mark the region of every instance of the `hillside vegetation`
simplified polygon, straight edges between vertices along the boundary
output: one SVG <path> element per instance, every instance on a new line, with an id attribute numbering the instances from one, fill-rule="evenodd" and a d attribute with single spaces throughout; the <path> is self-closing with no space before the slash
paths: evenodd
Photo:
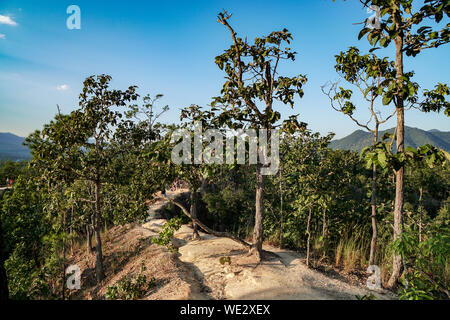
<path id="1" fill-rule="evenodd" d="M 445 132 L 434 129 L 427 131 L 406 126 L 405 129 L 405 145 L 415 148 L 427 144 L 429 144 L 447 151 L 450 152 L 450 131 Z M 372 145 L 372 135 L 368 132 L 361 130 L 356 130 L 355 132 L 341 139 L 335 139 L 330 142 L 329 147 L 333 149 L 348 150 L 359 152 L 365 147 Z M 395 127 L 390 129 L 380 131 L 378 141 L 380 141 L 382 136 L 386 133 L 394 134 Z"/>
<path id="2" fill-rule="evenodd" d="M 228 37 L 214 60 L 224 79 L 217 87 L 217 95 L 205 106 L 192 104 L 179 110 L 180 122 L 164 124 L 160 118 L 170 107 L 159 107 L 163 96 L 146 94 L 133 84 L 117 88 L 113 87 L 112 77 L 106 74 L 91 75 L 84 80 L 77 107 L 67 114 L 60 113 L 26 138 L 25 143 L 33 157 L 27 162 L 0 162 L 0 174 L 14 178 L 13 186 L 0 190 L 0 299 L 65 299 L 79 295 L 80 299 L 125 299 L 193 297 L 190 277 L 205 288 L 208 298 L 265 298 L 272 288 L 282 298 L 374 298 L 369 292 L 389 291 L 400 299 L 450 299 L 450 153 L 445 150 L 448 146 L 448 134 L 405 127 L 408 111 L 413 107 L 424 112 L 442 112 L 450 118 L 450 87 L 442 82 L 427 90 L 414 80 L 414 58 L 424 50 L 434 50 L 450 41 L 449 24 L 440 30 L 442 17 L 450 17 L 449 1 L 425 1 L 426 5 L 413 7 L 410 1 L 366 0 L 365 5 L 380 5 L 382 14 L 379 29 L 363 25 L 357 38 L 368 40 L 373 49 L 365 53 L 353 46 L 336 53 L 334 68 L 342 80 L 339 84 L 329 82 L 320 88 L 330 101 L 330 115 L 341 112 L 371 135 L 361 152 L 329 148 L 333 134 L 324 135 L 311 131 L 299 115 L 283 116 L 283 112 L 301 104 L 309 78 L 298 70 L 292 75 L 289 71 L 298 54 L 290 49 L 295 37 L 285 28 L 252 39 L 240 34 L 233 24 L 232 14 L 225 10 L 218 13 L 217 20 Z M 380 132 L 381 126 L 391 118 L 396 120 L 395 134 Z M 370 109 L 369 119 L 357 119 L 354 111 L 358 108 Z M 83 290 L 66 283 L 78 277 L 82 270 Z M 378 56 L 377 45 L 391 51 L 394 58 Z M 358 131 L 351 139 L 357 149 L 364 134 Z M 150 220 L 158 215 L 166 220 L 155 227 Z M 384 119 L 377 108 L 382 103 L 389 113 Z M 252 291 L 250 284 L 260 287 L 260 293 Z M 358 278 L 355 286 L 343 281 Z M 362 98 L 355 101 L 354 92 L 362 93 Z M 176 197 L 172 194 L 181 188 L 186 189 Z M 173 286 L 179 286 L 179 293 L 173 293 Z M 205 290 L 193 291 L 204 297 Z"/>

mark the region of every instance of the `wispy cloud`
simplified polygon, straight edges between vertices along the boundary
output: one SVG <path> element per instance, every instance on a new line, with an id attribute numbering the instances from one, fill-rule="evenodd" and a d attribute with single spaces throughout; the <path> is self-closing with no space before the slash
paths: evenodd
<path id="1" fill-rule="evenodd" d="M 63 84 L 56 87 L 58 88 L 55 88 L 59 91 L 65 91 L 69 89 L 69 86 L 67 84 Z"/>
<path id="2" fill-rule="evenodd" d="M 6 39 L 6 35 L 5 34 L 1 34 L 0 32 L 0 39 Z"/>
<path id="3" fill-rule="evenodd" d="M 11 17 L 3 15 L 0 14 L 0 24 L 4 24 L 13 26 L 17 26 L 18 25 L 17 22 L 14 21 Z"/>

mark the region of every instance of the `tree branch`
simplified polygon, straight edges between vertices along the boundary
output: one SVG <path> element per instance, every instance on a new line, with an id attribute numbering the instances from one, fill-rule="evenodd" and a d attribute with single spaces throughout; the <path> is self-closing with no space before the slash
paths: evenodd
<path id="1" fill-rule="evenodd" d="M 219 232 L 211 229 L 196 218 L 194 218 L 184 206 L 179 202 L 166 196 L 161 196 L 163 195 L 159 194 L 156 199 L 163 199 L 167 200 L 180 208 L 184 214 L 188 217 L 205 231 L 208 233 L 218 237 L 223 237 L 228 238 L 241 244 L 247 248 L 251 248 L 253 246 L 252 245 L 241 239 L 236 237 L 231 234 L 227 232 Z"/>

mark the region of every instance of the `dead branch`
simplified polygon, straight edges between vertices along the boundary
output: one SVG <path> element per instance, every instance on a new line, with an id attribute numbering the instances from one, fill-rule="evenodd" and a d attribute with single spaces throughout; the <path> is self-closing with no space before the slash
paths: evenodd
<path id="1" fill-rule="evenodd" d="M 241 239 L 227 232 L 221 232 L 213 230 L 204 224 L 199 220 L 198 219 L 193 217 L 189 212 L 181 203 L 176 200 L 169 198 L 169 197 L 158 194 L 157 198 L 155 199 L 165 199 L 172 203 L 181 209 L 183 213 L 187 216 L 201 228 L 208 233 L 218 237 L 223 237 L 228 238 L 241 244 L 247 248 L 251 248 L 253 246 L 252 245 Z"/>

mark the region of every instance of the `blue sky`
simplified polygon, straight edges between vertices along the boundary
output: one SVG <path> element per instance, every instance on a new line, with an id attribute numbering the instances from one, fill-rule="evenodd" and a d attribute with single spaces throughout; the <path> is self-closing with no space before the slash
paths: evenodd
<path id="1" fill-rule="evenodd" d="M 233 14 L 230 21 L 239 35 L 252 39 L 286 27 L 295 36 L 291 46 L 298 54 L 296 62 L 283 65 L 281 71 L 286 75 L 306 74 L 309 80 L 305 87 L 305 97 L 297 100 L 294 110 L 284 106 L 277 106 L 284 117 L 299 113 L 301 120 L 308 123 L 310 129 L 323 133 L 335 132 L 338 139 L 359 128 L 346 116 L 333 111 L 319 87 L 329 80 L 340 79 L 334 70 L 334 55 L 352 46 L 357 46 L 365 53 L 368 49 L 367 40 L 356 40 L 362 25 L 354 25 L 370 16 L 356 0 L 345 1 L 340 0 L 252 1 L 85 1 L 79 0 L 63 1 L 18 1 L 0 0 L 0 132 L 11 132 L 24 137 L 51 120 L 56 112 L 57 103 L 65 114 L 76 108 L 83 81 L 88 75 L 104 73 L 113 76 L 112 87 L 124 89 L 130 85 L 138 85 L 140 95 L 163 93 L 162 105 L 168 104 L 171 109 L 162 119 L 166 122 L 178 122 L 180 108 L 192 104 L 207 105 L 220 91 L 224 75 L 214 62 L 214 57 L 231 45 L 228 31 L 216 21 L 216 14 L 224 8 Z M 430 88 L 438 82 L 449 82 L 450 67 L 449 62 L 450 46 L 430 50 L 413 59 L 406 59 L 406 70 L 416 71 L 415 80 L 424 88 Z M 442 114 L 426 114 L 411 109 L 406 115 L 406 125 L 427 129 L 450 130 L 449 119 Z M 81 30 L 70 30 L 66 28 L 67 6 L 77 4 L 81 10 Z M 369 117 L 365 105 L 361 104 L 360 110 L 356 115 L 363 119 Z M 392 56 L 393 47 L 376 53 L 385 56 Z M 396 124 L 392 119 L 384 128 L 392 127 Z M 381 111 L 388 111 L 390 107 L 381 106 Z"/>

